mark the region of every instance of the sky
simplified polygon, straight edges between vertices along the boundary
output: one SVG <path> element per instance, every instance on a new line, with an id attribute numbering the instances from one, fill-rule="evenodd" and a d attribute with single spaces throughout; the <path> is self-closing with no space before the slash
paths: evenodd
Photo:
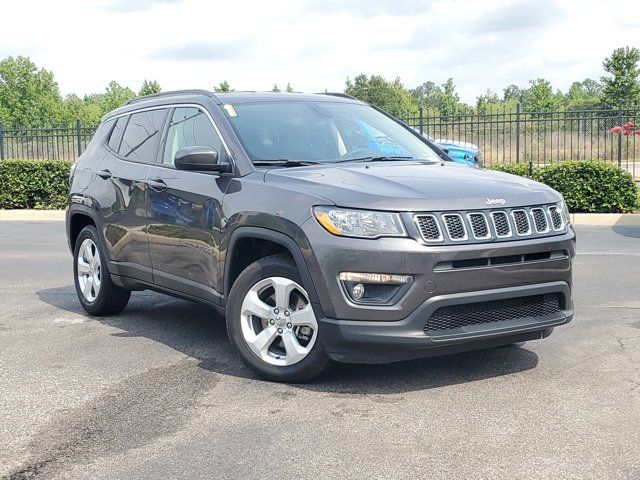
<path id="1" fill-rule="evenodd" d="M 345 79 L 362 73 L 382 75 L 391 81 L 398 75 L 409 89 L 429 80 L 439 84 L 452 77 L 462 100 L 470 104 L 488 89 L 500 94 L 509 83 L 525 86 L 531 78 L 548 78 L 556 89 L 566 90 L 572 82 L 589 77 L 596 79 L 603 75 L 602 62 L 617 47 L 628 45 L 640 47 L 640 10 L 633 2 L 628 4 L 589 0 L 304 0 L 68 0 L 64 2 L 25 0 L 3 0 L 0 9 L 0 56 L 29 56 L 38 66 L 53 71 L 63 94 L 82 94 L 102 92 L 111 79 L 138 91 L 144 79 L 156 79 L 164 90 L 187 88 L 212 88 L 225 79 L 237 90 L 269 90 L 276 84 L 283 89 L 289 81 L 296 92 L 344 91 Z"/>

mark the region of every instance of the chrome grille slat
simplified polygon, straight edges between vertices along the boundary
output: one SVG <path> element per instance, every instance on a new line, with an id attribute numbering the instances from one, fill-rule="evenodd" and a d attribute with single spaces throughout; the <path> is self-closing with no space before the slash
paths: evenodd
<path id="1" fill-rule="evenodd" d="M 498 238 L 507 238 L 512 236 L 511 226 L 508 219 L 508 216 L 505 211 L 499 210 L 501 211 L 492 211 L 491 216 L 495 232 Z"/>
<path id="2" fill-rule="evenodd" d="M 467 214 L 467 216 L 474 238 L 479 240 L 491 238 L 491 234 L 485 214 L 481 212 L 475 212 Z"/>
<path id="3" fill-rule="evenodd" d="M 549 230 L 549 226 L 546 215 L 543 208 L 537 207 L 530 210 L 536 232 L 540 234 L 547 233 Z"/>
<path id="4" fill-rule="evenodd" d="M 564 221 L 562 213 L 559 207 L 555 206 L 551 206 L 547 209 L 551 220 L 551 224 L 555 232 L 556 231 L 560 231 L 564 229 Z"/>
<path id="5" fill-rule="evenodd" d="M 463 241 L 468 239 L 464 223 L 461 215 L 456 213 L 452 214 L 443 214 L 444 223 L 449 237 L 452 241 Z"/>
<path id="6" fill-rule="evenodd" d="M 524 209 L 513 209 L 511 213 L 514 223 L 516 229 L 516 233 L 521 236 L 529 235 L 532 233 L 530 224 L 527 213 Z"/>
<path id="7" fill-rule="evenodd" d="M 428 242 L 442 242 L 444 239 L 439 224 L 435 215 L 431 214 L 427 214 L 425 215 L 421 215 L 414 217 L 423 239 Z"/>
<path id="8" fill-rule="evenodd" d="M 566 231 L 569 223 L 560 207 L 556 204 L 542 204 L 533 206 L 511 208 L 507 207 L 472 210 L 429 212 L 413 214 L 413 219 L 422 241 L 426 243 L 456 244 L 463 243 L 480 243 L 521 240 L 540 237 L 558 235 Z"/>

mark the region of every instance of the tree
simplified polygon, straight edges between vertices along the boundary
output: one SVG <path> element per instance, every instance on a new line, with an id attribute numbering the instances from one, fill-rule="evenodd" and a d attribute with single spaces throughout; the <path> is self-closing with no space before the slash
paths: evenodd
<path id="1" fill-rule="evenodd" d="M 63 100 L 63 106 L 62 123 L 68 125 L 72 125 L 76 120 L 80 120 L 83 125 L 88 126 L 96 126 L 100 123 L 102 116 L 106 113 L 98 103 L 79 98 L 76 94 L 70 94 Z"/>
<path id="2" fill-rule="evenodd" d="M 604 70 L 611 76 L 603 76 L 601 79 L 604 85 L 603 94 L 603 103 L 609 107 L 616 107 L 619 105 L 625 105 L 634 104 L 640 102 L 640 85 L 638 81 L 640 74 L 640 69 L 637 67 L 640 60 L 640 50 L 633 47 L 616 48 L 610 57 L 606 58 L 603 63 Z"/>
<path id="3" fill-rule="evenodd" d="M 127 87 L 122 86 L 115 81 L 111 81 L 106 88 L 104 93 L 88 95 L 83 98 L 86 102 L 98 104 L 104 114 L 121 106 L 126 102 L 136 96 L 134 91 Z"/>
<path id="4" fill-rule="evenodd" d="M 20 56 L 14 58 L 10 56 L 0 62 L 0 120 L 8 125 L 35 126 L 52 125 L 60 122 L 63 111 L 62 100 L 59 89 L 52 72 L 38 68 L 29 58 Z"/>
<path id="5" fill-rule="evenodd" d="M 523 92 L 522 98 L 523 108 L 525 111 L 532 112 L 539 112 L 551 110 L 557 108 L 557 98 L 553 91 L 551 84 L 547 79 L 539 78 L 534 80 L 530 80 L 531 87 Z"/>
<path id="6" fill-rule="evenodd" d="M 431 81 L 428 81 L 409 91 L 411 95 L 419 106 L 428 109 L 438 109 L 439 105 L 439 96 L 441 93 L 441 88 Z"/>
<path id="7" fill-rule="evenodd" d="M 489 89 L 487 89 L 485 94 L 481 95 L 476 98 L 476 112 L 479 114 L 484 114 L 491 110 L 493 107 L 497 107 L 501 102 L 501 101 L 496 93 Z"/>
<path id="8" fill-rule="evenodd" d="M 158 82 L 154 80 L 149 80 L 145 79 L 141 88 L 137 96 L 142 96 L 160 93 L 161 92 L 161 88 Z"/>
<path id="9" fill-rule="evenodd" d="M 512 84 L 503 89 L 503 99 L 505 102 L 514 100 L 518 102 L 522 102 L 523 93 L 523 89 L 518 86 L 514 84 Z"/>
<path id="10" fill-rule="evenodd" d="M 414 115 L 418 111 L 418 106 L 416 101 L 404 87 L 399 77 L 392 82 L 387 81 L 381 76 L 372 74 L 369 78 L 366 74 L 360 74 L 351 81 L 348 77 L 345 83 L 345 93 L 372 104 L 396 116 Z"/>
<path id="11" fill-rule="evenodd" d="M 294 91 L 289 82 L 288 81 L 285 92 L 292 93 Z"/>
<path id="12" fill-rule="evenodd" d="M 224 80 L 216 87 L 214 87 L 214 91 L 217 92 L 232 92 L 235 90 L 231 88 L 229 83 L 225 80 Z"/>
<path id="13" fill-rule="evenodd" d="M 458 95 L 455 91 L 455 86 L 451 77 L 441 86 L 441 90 L 438 94 L 437 97 L 439 105 L 440 114 L 443 116 L 452 116 L 461 111 L 462 107 Z"/>
<path id="14" fill-rule="evenodd" d="M 603 85 L 592 79 L 588 78 L 581 82 L 573 82 L 563 99 L 564 105 L 569 109 L 582 109 L 597 108 L 602 100 L 602 93 Z"/>
<path id="15" fill-rule="evenodd" d="M 272 87 L 272 92 L 275 92 L 278 93 L 282 91 L 278 88 L 277 84 L 274 84 L 273 89 Z"/>

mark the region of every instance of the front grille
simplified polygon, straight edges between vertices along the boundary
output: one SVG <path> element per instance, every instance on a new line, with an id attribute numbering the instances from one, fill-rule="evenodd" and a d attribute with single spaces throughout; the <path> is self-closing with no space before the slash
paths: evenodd
<path id="1" fill-rule="evenodd" d="M 465 240 L 467 237 L 462 219 L 459 214 L 444 214 L 443 216 L 445 223 L 448 235 L 451 240 Z"/>
<path id="2" fill-rule="evenodd" d="M 555 204 L 511 208 L 507 207 L 467 210 L 416 213 L 413 218 L 423 241 L 427 243 L 438 243 L 448 245 L 464 243 L 477 243 L 522 240 L 537 237 L 558 235 L 565 232 L 568 224 L 561 209 Z"/>
<path id="3" fill-rule="evenodd" d="M 471 213 L 467 215 L 471 225 L 471 229 L 473 234 L 476 239 L 485 239 L 491 236 L 486 218 L 483 213 Z"/>
<path id="4" fill-rule="evenodd" d="M 443 238 L 437 221 L 434 215 L 424 215 L 417 218 L 417 223 L 421 234 L 424 240 L 429 241 L 442 241 Z"/>
<path id="5" fill-rule="evenodd" d="M 506 213 L 503 211 L 499 211 L 491 213 L 495 230 L 498 237 L 511 237 L 511 228 Z"/>
<path id="6" fill-rule="evenodd" d="M 429 333 L 450 330 L 472 325 L 485 324 L 520 319 L 540 317 L 559 313 L 562 309 L 562 293 L 549 293 L 529 296 L 456 305 L 440 307 L 430 317 L 424 327 L 425 333 Z"/>
<path id="7" fill-rule="evenodd" d="M 556 231 L 560 230 L 564 227 L 564 223 L 560 209 L 556 206 L 552 206 L 548 208 L 549 214 L 553 228 Z"/>
<path id="8" fill-rule="evenodd" d="M 532 208 L 531 212 L 536 230 L 539 233 L 546 233 L 549 229 L 546 216 L 542 208 Z"/>
<path id="9" fill-rule="evenodd" d="M 513 210 L 512 213 L 516 229 L 517 234 L 522 236 L 523 235 L 528 235 L 531 233 L 531 229 L 526 211 L 520 209 L 518 210 Z"/>

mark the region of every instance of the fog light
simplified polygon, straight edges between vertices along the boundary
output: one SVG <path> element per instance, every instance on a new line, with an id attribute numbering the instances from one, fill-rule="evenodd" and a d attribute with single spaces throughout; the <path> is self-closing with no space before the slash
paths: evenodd
<path id="1" fill-rule="evenodd" d="M 352 290 L 352 296 L 355 300 L 359 300 L 363 298 L 365 293 L 365 289 L 363 284 L 359 283 L 354 286 Z"/>

